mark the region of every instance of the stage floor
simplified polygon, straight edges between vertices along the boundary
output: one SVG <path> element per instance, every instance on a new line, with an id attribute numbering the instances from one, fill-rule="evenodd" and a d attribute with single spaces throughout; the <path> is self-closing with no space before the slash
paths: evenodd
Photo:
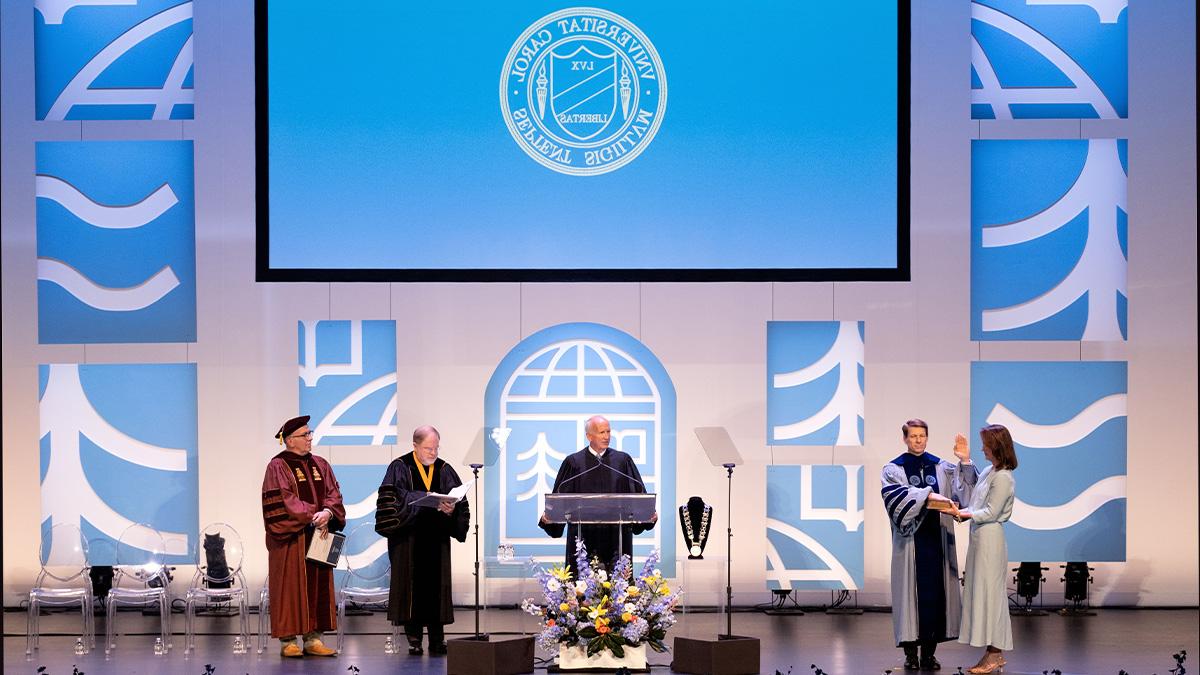
<path id="1" fill-rule="evenodd" d="M 157 618 L 122 611 L 117 649 L 106 659 L 102 646 L 104 619 L 97 616 L 98 648 L 89 654 L 77 657 L 72 651 L 79 624 L 78 615 L 55 614 L 42 617 L 41 649 L 31 658 L 25 656 L 25 613 L 9 611 L 4 613 L 4 674 L 19 673 L 50 675 L 71 675 L 74 667 L 86 675 L 131 674 L 176 675 L 308 674 L 445 673 L 445 657 L 408 656 L 405 647 L 399 655 L 384 655 L 383 646 L 388 627 L 384 614 L 348 617 L 345 653 L 333 658 L 280 659 L 276 640 L 269 640 L 267 652 L 256 654 L 257 638 L 252 635 L 249 654 L 231 654 L 236 618 L 200 617 L 196 653 L 184 656 L 182 634 L 175 635 L 173 651 L 163 658 L 152 655 Z M 1015 649 L 1004 672 L 1038 674 L 1056 669 L 1065 674 L 1116 674 L 1123 669 L 1132 675 L 1167 674 L 1175 665 L 1171 655 L 1185 648 L 1188 653 L 1187 671 L 1200 671 L 1200 613 L 1196 609 L 1160 610 L 1101 609 L 1092 617 L 1013 617 Z M 743 611 L 733 615 L 734 633 L 761 638 L 761 672 L 809 675 L 815 666 L 830 674 L 872 675 L 891 669 L 901 672 L 901 651 L 893 647 L 890 614 L 879 612 L 851 615 L 809 613 L 802 616 L 774 616 Z M 481 626 L 497 635 L 518 633 L 528 619 L 515 610 L 486 610 Z M 937 650 L 945 674 L 974 664 L 981 650 L 947 642 Z M 719 626 L 715 615 L 695 615 L 685 620 L 676 633 L 704 637 Z M 470 611 L 457 610 L 453 630 L 473 632 L 474 622 Z M 650 661 L 657 672 L 669 672 L 670 654 L 652 654 Z M 183 631 L 182 615 L 173 616 L 173 629 Z M 257 615 L 250 616 L 252 631 L 257 627 Z M 545 672 L 547 663 L 541 663 L 535 672 Z"/>

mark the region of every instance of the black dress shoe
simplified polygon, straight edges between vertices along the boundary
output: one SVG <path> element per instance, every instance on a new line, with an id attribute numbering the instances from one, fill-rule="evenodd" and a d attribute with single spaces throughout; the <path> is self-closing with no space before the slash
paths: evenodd
<path id="1" fill-rule="evenodd" d="M 934 656 L 930 655 L 925 657 L 920 660 L 920 669 L 925 670 L 940 670 L 941 664 Z"/>
<path id="2" fill-rule="evenodd" d="M 422 655 L 424 652 L 420 643 L 410 643 L 408 650 L 409 655 Z"/>
<path id="3" fill-rule="evenodd" d="M 904 665 L 904 670 L 918 670 L 920 667 L 920 661 L 916 655 L 906 655 Z"/>
<path id="4" fill-rule="evenodd" d="M 431 655 L 443 655 L 447 654 L 448 648 L 446 643 L 443 640 L 442 642 L 432 643 L 430 645 L 430 651 Z"/>

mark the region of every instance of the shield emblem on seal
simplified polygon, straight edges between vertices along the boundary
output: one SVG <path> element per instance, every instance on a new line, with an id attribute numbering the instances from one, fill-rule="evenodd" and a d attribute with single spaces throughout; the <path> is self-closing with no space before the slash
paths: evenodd
<path id="1" fill-rule="evenodd" d="M 598 53 L 585 45 L 581 45 L 565 54 L 551 52 L 550 83 L 550 109 L 557 125 L 567 136 L 579 141 L 586 141 L 594 137 L 607 128 L 618 110 L 618 56 L 615 50 L 604 54 Z"/>

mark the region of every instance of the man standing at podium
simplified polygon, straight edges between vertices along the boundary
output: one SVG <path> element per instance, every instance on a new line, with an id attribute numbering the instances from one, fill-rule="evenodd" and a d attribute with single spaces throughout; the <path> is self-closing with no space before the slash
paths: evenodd
<path id="1" fill-rule="evenodd" d="M 647 493 L 646 488 L 634 461 L 629 454 L 609 447 L 611 432 L 609 421 L 598 415 L 588 419 L 584 425 L 588 446 L 566 458 L 560 467 L 552 492 L 572 494 L 604 493 L 611 494 Z M 620 525 L 587 525 L 567 527 L 564 523 L 551 523 L 543 512 L 538 525 L 552 537 L 557 538 L 567 531 L 566 563 L 575 578 L 579 578 L 575 559 L 577 535 L 581 533 L 589 558 L 598 558 L 609 570 L 620 553 L 632 554 L 634 535 L 651 529 L 658 520 L 658 514 L 654 514 L 649 522 Z"/>

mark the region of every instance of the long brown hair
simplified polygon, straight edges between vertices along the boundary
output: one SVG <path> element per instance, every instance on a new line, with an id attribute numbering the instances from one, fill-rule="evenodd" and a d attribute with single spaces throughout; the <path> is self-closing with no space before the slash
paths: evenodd
<path id="1" fill-rule="evenodd" d="M 1016 470 L 1018 462 L 1011 435 L 1008 429 L 1001 425 L 993 424 L 982 428 L 979 433 L 983 444 L 995 459 L 995 465 L 997 469 Z"/>

